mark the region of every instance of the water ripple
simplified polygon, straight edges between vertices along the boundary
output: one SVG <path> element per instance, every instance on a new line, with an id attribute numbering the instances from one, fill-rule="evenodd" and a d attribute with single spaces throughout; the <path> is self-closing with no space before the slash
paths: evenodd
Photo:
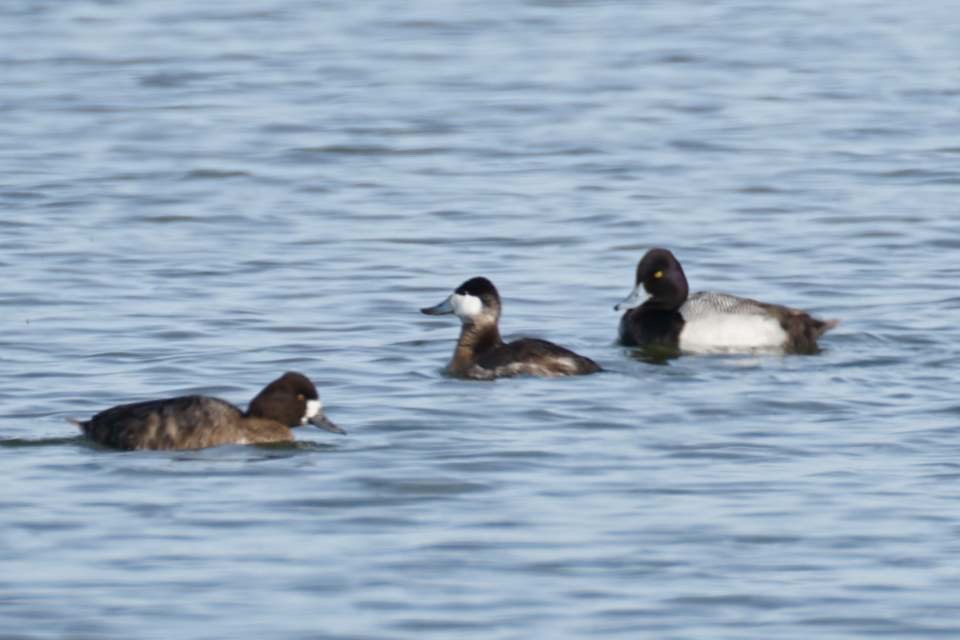
<path id="1" fill-rule="evenodd" d="M 625 3 L 543 0 L 490 4 L 304 2 L 43 3 L 13 0 L 0 6 L 4 84 L 0 176 L 4 382 L 0 387 L 4 525 L 0 636 L 122 638 L 540 638 L 769 638 L 956 637 L 958 440 L 958 194 L 955 70 L 960 33 L 946 3 Z M 655 244 L 675 249 L 694 290 L 719 290 L 810 310 L 843 321 L 811 358 L 758 354 L 675 358 L 618 348 L 612 304 L 627 294 L 641 253 Z M 182 452 L 112 452 L 82 439 L 63 416 L 86 416 L 118 403 L 190 393 L 212 394 L 243 406 L 272 378 L 289 368 L 310 374 L 346 438 L 298 428 L 296 443 Z M 609 372 L 579 379 L 466 382 L 444 376 L 459 324 L 418 314 L 469 276 L 494 279 L 503 297 L 503 334 L 541 336 L 596 358 Z"/>

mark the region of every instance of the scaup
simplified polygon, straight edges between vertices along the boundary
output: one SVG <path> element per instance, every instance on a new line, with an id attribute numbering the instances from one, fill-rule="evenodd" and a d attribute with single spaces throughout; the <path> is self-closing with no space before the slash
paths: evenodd
<path id="1" fill-rule="evenodd" d="M 837 320 L 824 321 L 812 317 L 805 311 L 721 293 L 703 292 L 690 295 L 687 281 L 681 265 L 671 251 L 657 247 L 648 251 L 639 262 L 636 270 L 635 287 L 627 299 L 615 306 L 615 310 L 627 309 L 619 322 L 619 341 L 626 346 L 655 346 L 695 353 L 726 351 L 777 349 L 787 352 L 810 354 L 819 351 L 817 339 L 838 324 Z"/>
<path id="2" fill-rule="evenodd" d="M 288 372 L 265 387 L 251 402 L 246 412 L 225 401 L 213 397 L 194 395 L 120 405 L 101 412 L 86 421 L 70 419 L 91 439 L 105 446 L 125 450 L 148 449 L 196 449 L 229 444 L 254 444 L 293 441 L 291 428 L 309 423 L 334 433 L 346 433 L 325 416 L 314 384 L 302 373 Z"/>

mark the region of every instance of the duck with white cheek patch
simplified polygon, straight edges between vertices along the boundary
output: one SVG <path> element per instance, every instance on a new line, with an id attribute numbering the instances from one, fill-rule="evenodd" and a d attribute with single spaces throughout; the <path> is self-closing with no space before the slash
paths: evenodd
<path id="1" fill-rule="evenodd" d="M 501 300 L 496 288 L 487 278 L 475 277 L 463 283 L 444 301 L 436 306 L 421 309 L 422 313 L 429 315 L 455 314 L 461 321 L 462 329 L 453 356 L 446 369 L 452 377 L 486 380 L 523 374 L 546 377 L 588 374 L 602 371 L 596 363 L 565 348 L 544 340 L 532 338 L 522 338 L 506 343 L 502 340 L 498 326 L 501 310 Z"/>
<path id="2" fill-rule="evenodd" d="M 661 348 L 696 353 L 756 351 L 762 350 L 809 354 L 818 353 L 817 339 L 838 324 L 838 320 L 822 321 L 801 310 L 721 293 L 701 292 L 690 295 L 687 281 L 680 263 L 668 249 L 656 248 L 647 251 L 636 268 L 635 288 L 625 300 L 615 306 L 614 310 L 626 310 L 619 323 L 619 338 L 622 345 Z"/>
<path id="3" fill-rule="evenodd" d="M 71 419 L 89 438 L 102 445 L 123 450 L 148 449 L 196 449 L 229 444 L 257 444 L 294 441 L 291 427 L 311 424 L 330 432 L 341 434 L 346 433 L 325 416 L 314 384 L 304 374 L 288 372 L 265 387 L 251 402 L 246 413 L 225 401 L 213 397 L 193 395 L 114 406 L 85 421 Z"/>

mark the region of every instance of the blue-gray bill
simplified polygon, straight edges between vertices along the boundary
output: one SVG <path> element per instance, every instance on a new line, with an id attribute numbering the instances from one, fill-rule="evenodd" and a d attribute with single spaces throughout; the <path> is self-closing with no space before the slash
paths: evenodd
<path id="1" fill-rule="evenodd" d="M 638 284 L 624 300 L 614 306 L 614 310 L 617 311 L 631 309 L 636 307 L 643 303 L 645 296 L 645 292 L 642 284 Z"/>
<path id="2" fill-rule="evenodd" d="M 446 300 L 432 307 L 421 308 L 421 313 L 428 315 L 442 315 L 455 313 L 449 296 Z"/>
<path id="3" fill-rule="evenodd" d="M 308 420 L 309 423 L 317 427 L 330 432 L 345 435 L 346 431 L 342 429 L 323 415 L 319 415 L 313 417 Z"/>

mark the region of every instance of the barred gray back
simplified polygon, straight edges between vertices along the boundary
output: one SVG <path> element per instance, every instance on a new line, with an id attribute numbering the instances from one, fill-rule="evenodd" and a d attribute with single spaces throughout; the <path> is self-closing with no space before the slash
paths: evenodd
<path id="1" fill-rule="evenodd" d="M 680 312 L 685 321 L 689 321 L 717 314 L 754 315 L 768 315 L 769 311 L 760 303 L 754 300 L 739 297 L 728 294 L 713 292 L 699 292 L 691 295 L 681 307 Z"/>

